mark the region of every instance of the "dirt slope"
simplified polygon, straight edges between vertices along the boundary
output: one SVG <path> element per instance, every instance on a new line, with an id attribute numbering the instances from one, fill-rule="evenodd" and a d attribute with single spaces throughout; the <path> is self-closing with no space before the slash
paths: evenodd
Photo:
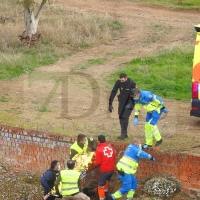
<path id="1" fill-rule="evenodd" d="M 114 103 L 115 110 L 111 115 L 107 111 L 108 98 L 111 87 L 105 84 L 105 79 L 110 73 L 123 66 L 123 63 L 127 62 L 137 57 L 148 56 L 163 49 L 182 43 L 194 43 L 195 39 L 195 34 L 193 30 L 193 25 L 200 23 L 200 11 L 173 11 L 158 7 L 150 7 L 143 4 L 139 4 L 124 0 L 71 0 L 67 1 L 63 0 L 58 0 L 54 2 L 59 6 L 72 10 L 77 10 L 117 20 L 123 24 L 124 28 L 120 35 L 111 42 L 79 52 L 60 61 L 54 65 L 42 67 L 33 73 L 21 76 L 12 81 L 1 81 L 0 123 L 16 126 L 25 127 L 30 127 L 35 129 L 53 132 L 61 132 L 69 134 L 75 134 L 83 132 L 89 135 L 96 135 L 101 132 L 108 135 L 110 139 L 114 140 L 120 134 L 120 128 L 118 123 L 117 108 L 117 99 Z M 200 119 L 189 116 L 190 107 L 190 103 L 164 99 L 165 104 L 169 111 L 169 114 L 163 116 L 158 125 L 164 139 L 164 143 L 161 150 L 170 150 L 195 153 L 200 153 L 200 148 L 194 147 L 200 144 Z M 144 143 L 144 122 L 145 112 L 142 113 L 137 127 L 133 127 L 130 121 L 129 132 L 129 138 L 127 141 L 136 136 L 141 138 Z M 106 58 L 106 62 L 102 65 L 94 65 L 85 70 L 76 70 L 89 59 L 96 59 L 99 58 Z M 133 113 L 131 119 L 132 122 Z"/>

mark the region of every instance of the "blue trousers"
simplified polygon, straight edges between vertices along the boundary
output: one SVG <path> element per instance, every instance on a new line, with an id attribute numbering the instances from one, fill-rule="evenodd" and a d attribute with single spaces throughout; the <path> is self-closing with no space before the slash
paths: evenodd
<path id="1" fill-rule="evenodd" d="M 127 198 L 133 198 L 133 196 L 137 187 L 137 185 L 138 183 L 136 178 L 134 174 L 124 174 L 124 176 L 118 175 L 120 176 L 118 176 L 120 180 L 122 183 L 122 187 L 117 191 L 113 194 L 111 194 L 111 198 L 113 199 L 117 199 L 122 197 L 123 195 L 127 194 Z"/>
<path id="2" fill-rule="evenodd" d="M 146 117 L 146 122 L 148 122 L 152 125 L 156 125 L 159 120 L 161 116 L 163 111 L 161 109 L 159 114 L 157 111 L 153 111 L 152 113 L 147 112 Z"/>

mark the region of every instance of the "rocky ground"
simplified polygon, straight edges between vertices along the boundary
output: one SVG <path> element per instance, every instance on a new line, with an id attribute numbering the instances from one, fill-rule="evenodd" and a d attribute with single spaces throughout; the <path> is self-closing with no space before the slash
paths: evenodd
<path id="1" fill-rule="evenodd" d="M 19 200 L 21 196 L 22 197 L 26 197 L 29 200 L 40 200 L 42 197 L 43 193 L 43 189 L 40 184 L 40 176 L 37 176 L 32 174 L 28 172 L 19 172 L 8 167 L 5 163 L 1 162 L 0 163 L 0 199 L 7 200 Z M 162 200 L 166 198 L 161 198 L 158 196 L 148 195 L 150 194 L 145 193 L 144 188 L 144 183 L 139 183 L 135 196 L 135 200 L 148 200 L 152 199 L 157 200 Z M 117 176 L 113 176 L 109 184 L 109 192 L 112 193 L 119 189 L 119 188 L 121 184 Z M 179 191 L 174 194 L 171 198 L 167 198 L 170 200 L 189 200 L 190 198 L 183 194 Z M 97 195 L 91 196 L 91 200 L 97 200 L 99 199 L 97 193 L 95 194 Z M 96 189 L 92 188 L 89 190 L 97 192 L 96 191 Z M 125 199 L 125 197 L 121 199 Z"/>
<path id="2" fill-rule="evenodd" d="M 34 175 L 28 172 L 19 172 L 14 170 L 2 162 L 0 162 L 0 199 L 5 200 L 17 200 L 21 197 L 25 197 L 30 200 L 37 200 L 41 199 L 42 195 L 43 194 L 42 189 L 39 183 L 40 177 Z"/>

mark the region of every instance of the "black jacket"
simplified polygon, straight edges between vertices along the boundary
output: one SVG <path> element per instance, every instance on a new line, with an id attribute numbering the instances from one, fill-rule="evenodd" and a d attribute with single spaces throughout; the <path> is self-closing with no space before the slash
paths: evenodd
<path id="1" fill-rule="evenodd" d="M 48 194 L 54 186 L 54 181 L 55 183 L 56 178 L 59 174 L 59 172 L 54 170 L 50 168 L 50 169 L 46 171 L 43 175 L 43 176 L 40 181 L 40 182 L 44 189 L 44 195 Z"/>
<path id="2" fill-rule="evenodd" d="M 134 107 L 134 103 L 130 96 L 130 90 L 136 87 L 136 83 L 132 80 L 129 77 L 125 83 L 124 83 L 119 80 L 117 80 L 111 92 L 109 100 L 109 105 L 112 105 L 112 103 L 118 91 L 118 89 L 120 90 L 120 94 L 118 96 L 118 103 L 119 101 L 118 112 L 119 118 L 121 117 L 125 109 L 127 109 L 132 110 Z"/>

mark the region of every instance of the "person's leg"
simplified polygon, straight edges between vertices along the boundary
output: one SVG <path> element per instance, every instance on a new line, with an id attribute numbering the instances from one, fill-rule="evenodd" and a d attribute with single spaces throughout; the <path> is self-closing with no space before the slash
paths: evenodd
<path id="1" fill-rule="evenodd" d="M 146 117 L 146 121 L 144 129 L 145 129 L 145 135 L 146 143 L 148 146 L 152 146 L 153 142 L 153 134 L 151 130 L 152 130 L 150 124 L 149 123 L 152 118 L 152 113 L 148 113 L 147 111 Z"/>
<path id="2" fill-rule="evenodd" d="M 106 182 L 104 186 L 104 192 L 108 192 L 108 183 L 114 172 L 114 170 L 112 171 L 106 172 L 105 174 L 106 178 Z"/>
<path id="3" fill-rule="evenodd" d="M 76 200 L 90 200 L 90 198 L 88 196 L 81 192 L 79 192 L 79 193 L 73 196 L 74 198 L 75 196 Z"/>
<path id="4" fill-rule="evenodd" d="M 72 196 L 64 196 L 63 195 L 62 200 L 78 200 L 76 197 Z"/>
<path id="5" fill-rule="evenodd" d="M 152 146 L 153 142 L 153 136 L 152 127 L 149 123 L 145 123 L 145 137 L 146 143 L 148 146 Z"/>
<path id="6" fill-rule="evenodd" d="M 104 200 L 105 198 L 105 192 L 106 188 L 105 187 L 107 179 L 106 174 L 107 173 L 103 173 L 101 172 L 99 177 L 98 190 L 99 200 Z"/>
<path id="7" fill-rule="evenodd" d="M 119 139 L 123 139 L 128 137 L 128 133 L 127 132 L 128 128 L 129 118 L 131 114 L 132 110 L 129 110 L 125 109 L 122 114 L 119 118 L 121 129 L 121 135 L 117 138 Z"/>
<path id="8" fill-rule="evenodd" d="M 111 194 L 111 199 L 118 199 L 122 197 L 124 195 L 128 193 L 128 192 L 131 188 L 132 179 L 130 174 L 124 174 L 124 176 L 119 175 L 119 179 L 120 179 L 122 183 L 122 187 L 117 191 L 113 194 Z"/>
<path id="9" fill-rule="evenodd" d="M 160 133 L 157 127 L 157 125 L 156 125 L 160 118 L 162 114 L 162 111 L 159 112 L 155 111 L 152 113 L 152 119 L 150 120 L 150 124 L 152 132 L 152 134 L 156 140 L 156 144 L 155 145 L 157 146 L 161 144 L 162 142 L 162 138 Z"/>
<path id="10" fill-rule="evenodd" d="M 131 189 L 129 191 L 127 195 L 127 199 L 130 200 L 132 200 L 136 190 L 137 186 L 138 183 L 136 178 L 135 175 L 131 175 L 132 182 L 131 185 Z"/>

